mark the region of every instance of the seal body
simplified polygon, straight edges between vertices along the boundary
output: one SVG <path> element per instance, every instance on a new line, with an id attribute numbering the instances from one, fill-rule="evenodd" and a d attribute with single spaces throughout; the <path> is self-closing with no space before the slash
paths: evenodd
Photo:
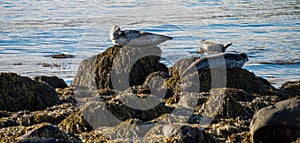
<path id="1" fill-rule="evenodd" d="M 210 56 L 205 57 L 197 60 L 192 63 L 183 73 L 183 75 L 187 74 L 196 69 L 198 71 L 202 71 L 210 69 L 218 69 L 225 70 L 234 68 L 239 67 L 243 67 L 244 65 L 248 60 L 248 58 L 246 54 L 244 53 L 239 54 L 235 53 L 220 53 L 222 54 L 218 54 Z"/>
<path id="2" fill-rule="evenodd" d="M 110 38 L 113 44 L 119 46 L 155 46 L 173 38 L 168 36 L 162 35 L 146 32 L 135 30 L 121 30 L 120 27 L 116 26 L 113 26 L 110 31 Z"/>
<path id="3" fill-rule="evenodd" d="M 218 54 L 214 55 L 199 59 L 194 62 L 197 69 L 198 70 L 202 70 L 216 68 L 224 68 L 226 65 L 226 69 L 231 69 L 237 67 L 243 67 L 244 65 L 248 60 L 248 56 L 244 53 L 239 54 L 233 53 L 220 53 L 222 54 Z"/>

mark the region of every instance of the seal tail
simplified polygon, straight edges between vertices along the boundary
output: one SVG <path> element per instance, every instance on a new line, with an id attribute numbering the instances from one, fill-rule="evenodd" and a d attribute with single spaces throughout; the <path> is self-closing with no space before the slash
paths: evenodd
<path id="1" fill-rule="evenodd" d="M 230 44 L 223 44 L 222 47 L 222 52 L 226 52 L 225 51 L 228 47 L 232 45 L 232 43 L 228 43 Z"/>
<path id="2" fill-rule="evenodd" d="M 230 44 L 224 44 L 223 46 L 225 49 L 232 45 L 232 43 L 228 43 Z"/>

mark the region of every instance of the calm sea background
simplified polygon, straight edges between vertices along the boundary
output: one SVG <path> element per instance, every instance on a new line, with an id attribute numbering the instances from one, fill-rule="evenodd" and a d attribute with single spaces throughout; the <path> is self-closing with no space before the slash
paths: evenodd
<path id="1" fill-rule="evenodd" d="M 200 46 L 199 41 L 203 39 L 234 44 L 228 48 L 228 52 L 245 53 L 249 56 L 249 60 L 244 67 L 254 73 L 265 78 L 278 87 L 286 81 L 300 80 L 300 0 L 288 1 L 269 0 L 257 1 L 246 0 L 242 1 L 235 0 L 219 1 L 193 0 L 173 0 L 167 1 L 127 0 L 120 1 L 96 0 L 29 0 L 25 1 L 15 0 L 0 1 L 0 72 L 15 72 L 21 75 L 33 77 L 39 75 L 55 75 L 70 83 L 75 75 L 81 60 L 102 52 L 112 45 L 109 39 L 109 30 L 111 26 L 118 25 L 125 29 L 135 29 L 162 34 L 174 37 L 174 40 L 165 42 L 159 46 L 162 50 L 162 62 L 170 66 L 182 58 L 186 58 L 194 56 L 202 57 L 206 56 L 196 53 Z M 61 53 L 76 55 L 75 58 L 63 59 L 54 59 L 46 56 Z"/>

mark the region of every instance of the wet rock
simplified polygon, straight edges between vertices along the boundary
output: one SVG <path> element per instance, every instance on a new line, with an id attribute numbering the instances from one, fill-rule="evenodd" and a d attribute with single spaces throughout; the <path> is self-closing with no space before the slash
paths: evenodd
<path id="1" fill-rule="evenodd" d="M 10 127 L 4 128 L 0 128 L 0 142 L 3 143 L 1 142 L 10 143 L 15 142 L 17 141 L 17 137 L 21 136 L 21 135 L 25 134 L 28 127 L 24 126 L 12 126 Z"/>
<path id="2" fill-rule="evenodd" d="M 72 131 L 74 133 L 79 134 L 84 132 L 88 132 L 92 130 L 93 129 L 89 124 L 84 118 L 80 111 L 78 111 L 72 114 L 67 118 L 60 123 L 59 126 L 61 128 L 67 131 Z"/>
<path id="3" fill-rule="evenodd" d="M 232 97 L 236 99 L 235 100 L 244 102 L 248 102 L 251 101 L 256 98 L 255 96 L 248 93 L 241 89 L 227 88 L 226 88 L 225 92 L 227 95 Z"/>
<path id="4" fill-rule="evenodd" d="M 140 97 L 134 94 L 129 94 L 125 93 L 118 96 L 110 101 L 109 101 L 107 106 L 108 110 L 112 112 L 114 116 L 121 120 L 126 120 L 129 118 L 136 118 L 144 121 L 148 121 L 156 118 L 164 114 L 168 113 L 173 109 L 171 109 L 166 106 L 161 102 L 161 98 L 154 95 L 148 95 L 144 97 Z"/>
<path id="5" fill-rule="evenodd" d="M 71 143 L 76 142 L 74 143 L 78 143 L 82 142 L 75 136 L 71 136 L 66 133 L 63 131 L 59 130 L 56 126 L 49 124 L 42 124 L 40 125 L 39 125 L 29 132 L 19 137 L 18 138 L 18 143 L 26 143 L 37 142 L 35 143 L 42 142 L 62 142 Z"/>
<path id="6" fill-rule="evenodd" d="M 42 110 L 50 106 L 56 105 L 60 103 L 60 101 L 57 94 L 53 88 L 47 84 L 40 82 L 31 80 L 31 79 L 27 77 L 23 77 L 14 73 L 0 73 L 0 86 L 2 87 L 0 90 L 0 110 L 14 111 L 25 110 Z"/>
<path id="7" fill-rule="evenodd" d="M 234 119 L 221 119 L 221 120 L 217 122 L 213 122 L 205 131 L 215 138 L 218 142 L 245 142 L 243 141 L 249 130 L 248 125 L 249 127 L 249 122 L 246 120 L 241 120 L 240 118 L 236 118 Z"/>
<path id="8" fill-rule="evenodd" d="M 103 127 L 99 129 L 102 135 L 109 139 L 113 142 L 124 142 L 118 139 L 126 140 L 129 140 L 129 142 L 141 142 L 143 137 L 144 137 L 146 132 L 150 130 L 153 126 L 153 124 L 148 122 L 144 122 L 140 120 L 136 119 L 129 119 L 122 122 L 117 125 L 110 127 Z"/>
<path id="9" fill-rule="evenodd" d="M 105 102 L 97 100 L 91 100 L 81 103 L 84 103 L 81 109 L 83 115 L 90 125 L 94 128 L 105 126 L 114 126 L 119 123 L 128 119 L 135 118 L 144 121 L 148 121 L 156 118 L 164 114 L 169 113 L 171 109 L 170 109 L 160 102 L 157 97 L 152 95 L 148 95 L 144 97 L 140 97 L 134 94 L 126 93 L 118 95 L 110 100 Z"/>
<path id="10" fill-rule="evenodd" d="M 64 54 L 52 54 L 54 55 L 45 56 L 48 57 L 61 59 L 72 58 L 76 57 L 74 55 Z"/>
<path id="11" fill-rule="evenodd" d="M 280 88 L 283 92 L 291 96 L 300 96 L 300 81 L 287 81 L 289 82 L 285 82 Z"/>
<path id="12" fill-rule="evenodd" d="M 64 82 L 64 80 L 60 78 L 59 78 L 56 76 L 38 76 L 34 77 L 34 80 L 39 81 L 41 81 L 47 83 L 53 87 L 54 88 L 65 88 L 69 86 Z"/>
<path id="13" fill-rule="evenodd" d="M 89 59 L 84 60 L 81 64 L 76 76 L 73 81 L 71 85 L 78 88 L 90 91 L 94 91 L 98 89 L 112 89 L 121 91 L 127 89 L 132 86 L 137 85 L 142 85 L 146 79 L 147 76 L 153 72 L 158 71 L 168 71 L 167 67 L 159 62 L 160 58 L 161 50 L 157 47 L 122 47 L 114 46 L 109 48 L 101 54 L 94 56 Z"/>
<path id="14" fill-rule="evenodd" d="M 99 143 L 108 142 L 109 139 L 102 134 L 99 130 L 94 130 L 90 132 L 84 132 L 80 134 L 78 134 L 76 135 L 80 138 L 83 143 Z"/>
<path id="15" fill-rule="evenodd" d="M 14 126 L 29 126 L 40 123 L 46 122 L 57 125 L 71 114 L 77 110 L 72 104 L 65 103 L 59 105 L 47 108 L 46 109 L 32 112 L 25 110 L 13 113 L 9 113 L 12 114 L 9 116 L 0 118 L 0 128 L 4 128 Z"/>
<path id="16" fill-rule="evenodd" d="M 170 124 L 163 125 L 157 124 L 151 129 L 151 130 L 147 132 L 143 140 L 143 142 L 161 142 L 165 143 L 172 142 L 193 143 L 210 142 L 210 141 L 200 129 L 198 126 L 194 127 L 190 125 Z"/>
<path id="17" fill-rule="evenodd" d="M 60 97 L 61 102 L 66 103 L 73 103 L 71 104 L 76 105 L 77 103 L 77 102 L 74 95 L 74 91 L 72 87 L 67 87 L 69 88 L 63 88 L 65 89 L 59 88 L 57 88 L 55 89 L 58 94 L 59 94 L 59 99 Z"/>
<path id="18" fill-rule="evenodd" d="M 255 113 L 261 109 L 266 107 L 269 106 L 273 105 L 282 100 L 281 99 L 279 96 L 270 95 L 272 96 L 268 96 L 264 95 L 266 96 L 258 96 L 253 100 L 250 102 L 248 102 L 249 104 L 250 109 Z"/>
<path id="19" fill-rule="evenodd" d="M 202 115 L 206 115 L 208 114 L 218 116 L 224 118 L 231 118 L 242 117 L 246 118 L 251 117 L 251 114 L 248 112 L 247 107 L 244 106 L 240 103 L 242 102 L 237 101 L 235 97 L 231 95 L 241 90 L 237 90 L 231 89 L 229 90 L 225 88 L 220 88 L 218 89 L 211 89 L 207 96 L 208 98 L 207 102 L 204 103 L 200 111 Z"/>
<path id="20" fill-rule="evenodd" d="M 278 103 L 272 106 L 267 107 L 260 110 L 255 114 L 252 120 L 250 125 L 251 135 L 252 142 L 256 143 L 257 142 L 289 142 L 294 141 L 298 138 L 300 137 L 300 124 L 299 126 L 300 118 L 300 100 L 298 99 L 288 99 L 290 100 L 285 100 Z"/>
<path id="21" fill-rule="evenodd" d="M 7 117 L 11 115 L 11 113 L 7 111 L 3 110 L 0 110 L 0 118 L 5 117 Z"/>
<path id="22" fill-rule="evenodd" d="M 77 73 L 72 82 L 70 86 L 74 88 L 74 93 L 75 97 L 90 97 L 98 94 L 95 93 L 95 92 L 98 88 L 97 89 L 96 78 L 96 74 L 94 71 L 94 69 L 97 63 L 97 59 L 98 55 L 96 55 L 82 61 L 78 69 Z"/>
<path id="23" fill-rule="evenodd" d="M 160 71 L 162 72 L 154 72 L 148 75 L 143 85 L 135 86 L 131 87 L 131 89 L 132 93 L 137 94 L 149 94 L 156 95 L 161 97 L 165 97 L 167 94 L 167 89 L 165 86 L 164 81 L 166 81 L 169 77 L 170 79 L 170 75 L 166 72 Z"/>
<path id="24" fill-rule="evenodd" d="M 170 69 L 170 73 L 172 76 L 177 75 L 182 75 L 185 71 L 194 61 L 193 59 L 182 59 L 180 60 L 173 65 Z"/>

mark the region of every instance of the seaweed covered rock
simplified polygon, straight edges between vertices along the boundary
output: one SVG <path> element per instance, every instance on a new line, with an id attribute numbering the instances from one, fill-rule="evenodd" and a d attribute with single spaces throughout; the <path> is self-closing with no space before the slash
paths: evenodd
<path id="1" fill-rule="evenodd" d="M 218 108 L 216 107 L 219 103 L 220 105 L 220 106 L 218 110 L 218 116 L 220 116 L 223 118 L 230 118 L 243 117 L 245 118 L 253 116 L 248 112 L 246 107 L 241 104 L 239 97 L 240 96 L 245 96 L 244 93 L 242 92 L 243 94 L 236 95 L 234 96 L 235 93 L 240 91 L 239 90 L 233 89 L 227 90 L 229 89 L 223 88 L 219 89 L 211 89 L 210 93 L 209 91 L 208 102 L 205 103 L 205 105 L 210 104 L 207 106 L 212 106 L 207 108 Z M 214 104 L 210 102 L 215 102 L 215 104 Z M 215 100 L 220 100 L 218 101 Z"/>
<path id="2" fill-rule="evenodd" d="M 54 88 L 65 88 L 69 86 L 64 82 L 64 80 L 60 78 L 59 78 L 56 76 L 38 76 L 34 77 L 34 80 L 39 81 L 41 81 L 47 83 L 53 87 Z"/>
<path id="3" fill-rule="evenodd" d="M 300 136 L 300 124 L 299 126 L 300 118 L 300 100 L 298 99 L 289 99 L 279 102 L 272 106 L 267 107 L 260 110 L 255 114 L 251 122 L 250 126 L 251 134 L 251 138 L 254 143 L 265 142 L 291 142 L 297 140 Z"/>
<path id="4" fill-rule="evenodd" d="M 143 140 L 143 142 L 157 142 L 166 143 L 173 142 L 192 143 L 211 142 L 211 140 L 204 135 L 200 128 L 196 126 L 194 127 L 190 125 L 172 124 L 166 124 L 164 125 L 156 124 L 151 130 L 147 132 Z"/>
<path id="5" fill-rule="evenodd" d="M 81 87 L 81 89 L 85 89 L 90 91 L 100 89 L 112 89 L 121 91 L 127 89 L 132 86 L 137 85 L 142 85 L 146 79 L 147 76 L 152 73 L 158 71 L 168 71 L 167 67 L 163 64 L 159 62 L 160 58 L 161 51 L 159 47 L 155 46 L 151 47 L 122 47 L 114 46 L 109 48 L 102 53 L 85 60 L 81 64 L 77 73 L 77 74 L 72 83 L 71 86 L 77 87 Z"/>
<path id="6" fill-rule="evenodd" d="M 248 70 L 240 68 L 232 68 L 234 69 L 227 70 L 227 87 L 239 89 L 243 89 L 246 92 L 251 94 L 270 95 L 274 95 L 278 94 L 278 93 L 277 89 L 270 84 L 267 80 L 261 77 L 256 76 L 254 73 L 248 71 Z"/>
<path id="7" fill-rule="evenodd" d="M 81 108 L 82 114 L 87 121 L 92 127 L 97 128 L 105 126 L 114 126 L 118 124 L 123 121 L 125 121 L 129 119 L 134 118 L 138 119 L 142 121 L 148 121 L 156 118 L 164 114 L 169 113 L 171 109 L 167 107 L 156 98 L 158 97 L 151 95 L 147 95 L 147 97 L 138 97 L 136 94 L 124 93 L 118 95 L 110 100 L 103 102 L 104 101 L 94 100 L 86 101 Z"/>
<path id="8" fill-rule="evenodd" d="M 88 132 L 92 130 L 93 129 L 89 124 L 84 118 L 80 111 L 79 111 L 72 113 L 69 117 L 63 120 L 59 125 L 59 127 L 67 131 L 73 131 L 71 132 L 76 133 L 78 134 L 84 132 Z"/>
<path id="9" fill-rule="evenodd" d="M 122 122 L 117 125 L 110 127 L 103 127 L 100 129 L 100 133 L 114 142 L 141 142 L 141 140 L 145 135 L 145 133 L 149 131 L 153 126 L 155 124 L 148 122 L 144 122 L 140 120 L 136 119 L 129 119 Z"/>
<path id="10" fill-rule="evenodd" d="M 39 125 L 29 132 L 19 137 L 18 138 L 18 143 L 37 142 L 35 143 L 41 142 L 56 143 L 60 142 L 71 143 L 80 143 L 81 141 L 80 139 L 75 136 L 71 136 L 67 134 L 67 133 L 63 131 L 58 129 L 59 128 L 55 126 L 50 124 L 41 124 Z"/>
<path id="11" fill-rule="evenodd" d="M 60 103 L 59 97 L 53 88 L 47 84 L 29 79 L 31 78 L 21 76 L 14 73 L 0 73 L 0 110 L 14 111 L 25 110 L 42 110 L 46 108 L 47 107 L 55 105 Z"/>
<path id="12" fill-rule="evenodd" d="M 260 77 L 259 77 L 245 69 L 239 67 L 227 69 L 226 68 L 214 69 L 213 70 L 209 69 L 198 70 L 197 68 L 190 66 L 191 60 L 186 59 L 180 61 L 170 68 L 170 72 L 172 77 L 167 82 L 168 87 L 172 87 L 174 88 L 169 90 L 174 93 L 177 93 L 182 90 L 190 90 L 191 88 L 195 88 L 199 87 L 198 92 L 206 92 L 213 88 L 223 88 L 225 87 L 230 88 L 241 89 L 250 94 L 270 95 L 274 95 L 278 94 L 278 90 L 274 87 L 266 80 Z M 185 87 L 181 85 L 189 85 Z M 177 80 L 175 85 L 174 80 Z"/>
<path id="13" fill-rule="evenodd" d="M 284 83 L 280 88 L 283 92 L 290 95 L 291 96 L 300 96 L 300 80 L 298 81 L 289 81 Z"/>
<path id="14" fill-rule="evenodd" d="M 72 104 L 68 103 L 64 103 L 64 104 L 57 105 L 55 106 L 49 107 L 43 110 L 33 111 L 31 112 L 27 110 L 25 110 L 17 112 L 12 112 L 10 116 L 0 118 L 0 128 L 4 128 L 14 126 L 29 126 L 40 123 L 46 122 L 57 125 L 71 114 L 76 111 L 76 109 Z"/>

